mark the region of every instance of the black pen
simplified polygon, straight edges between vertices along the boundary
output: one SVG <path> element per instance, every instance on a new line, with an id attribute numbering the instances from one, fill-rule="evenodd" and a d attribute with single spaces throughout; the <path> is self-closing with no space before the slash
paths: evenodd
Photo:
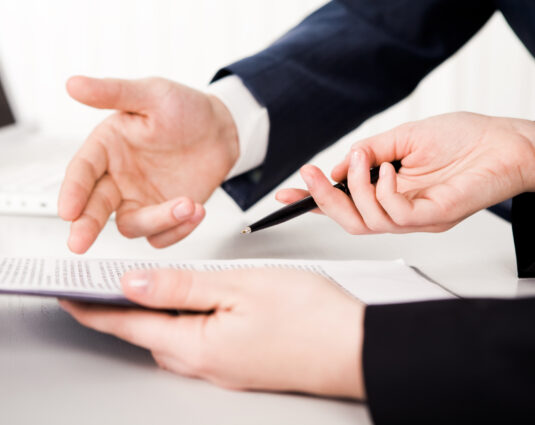
<path id="1" fill-rule="evenodd" d="M 260 220 L 243 229 L 241 233 L 243 234 L 247 234 L 269 227 L 280 224 L 314 209 L 318 207 L 312 196 L 310 196 L 288 205 L 272 213 Z M 379 180 L 379 167 L 375 167 L 370 170 L 370 181 L 373 185 Z M 349 196 L 351 196 L 349 189 L 347 185 L 347 180 L 344 180 L 332 186 L 341 190 Z M 401 167 L 401 161 L 397 160 L 392 163 L 397 173 Z"/>

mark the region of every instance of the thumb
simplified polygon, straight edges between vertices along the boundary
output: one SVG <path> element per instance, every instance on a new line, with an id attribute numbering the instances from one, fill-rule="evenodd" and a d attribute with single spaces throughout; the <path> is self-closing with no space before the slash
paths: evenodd
<path id="1" fill-rule="evenodd" d="M 83 76 L 73 76 L 67 82 L 66 87 L 69 94 L 72 98 L 86 105 L 102 109 L 113 109 L 127 112 L 142 113 L 147 107 L 150 93 L 147 89 L 147 80 L 133 80 L 113 79 L 109 78 L 103 79 L 92 78 Z"/>
<path id="2" fill-rule="evenodd" d="M 135 303 L 152 308 L 163 309 L 198 311 L 210 311 L 215 309 L 232 307 L 234 289 L 233 281 L 236 272 L 232 271 L 222 272 L 200 272 L 188 270 L 162 269 L 158 270 L 145 270 L 126 272 L 121 281 L 123 291 L 126 297 Z"/>

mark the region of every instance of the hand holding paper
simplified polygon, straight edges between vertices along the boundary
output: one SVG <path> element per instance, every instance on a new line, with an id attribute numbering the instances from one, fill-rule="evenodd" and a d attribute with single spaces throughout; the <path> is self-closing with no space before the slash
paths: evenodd
<path id="1" fill-rule="evenodd" d="M 160 366 L 181 374 L 200 377 L 230 388 L 300 391 L 324 395 L 364 398 L 364 392 L 360 360 L 362 343 L 364 304 L 452 298 L 451 294 L 401 262 L 360 261 L 250 260 L 180 262 L 160 262 L 137 260 L 101 260 L 6 258 L 0 260 L 0 292 L 56 296 L 87 300 L 137 304 L 150 309 L 193 310 L 203 314 L 174 316 L 162 311 L 68 302 L 62 300 L 62 305 L 82 324 L 119 337 L 150 350 Z"/>
<path id="2" fill-rule="evenodd" d="M 161 312 L 134 310 L 62 302 L 62 306 L 82 324 L 119 337 L 150 350 L 159 366 L 183 375 L 202 378 L 228 388 L 307 392 L 322 395 L 364 398 L 364 392 L 360 358 L 364 305 L 325 277 L 307 271 L 274 269 L 234 270 L 219 272 L 202 272 L 168 269 L 127 273 L 122 280 L 123 290 L 129 299 L 150 308 L 204 311 L 211 313 L 173 316 Z"/>

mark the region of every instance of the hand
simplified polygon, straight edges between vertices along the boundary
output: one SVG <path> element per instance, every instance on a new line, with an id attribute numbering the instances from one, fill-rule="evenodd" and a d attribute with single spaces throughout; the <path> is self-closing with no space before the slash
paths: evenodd
<path id="1" fill-rule="evenodd" d="M 239 155 L 237 131 L 230 113 L 218 99 L 174 82 L 156 78 L 135 81 L 73 77 L 67 83 L 68 92 L 76 100 L 97 108 L 114 109 L 118 111 L 102 122 L 92 133 L 68 166 L 58 202 L 59 215 L 72 223 L 68 245 L 75 253 L 83 253 L 91 246 L 111 215 L 115 210 L 118 229 L 127 237 L 146 237 L 154 247 L 164 247 L 172 244 L 188 235 L 204 217 L 203 203 L 222 182 Z"/>
<path id="2" fill-rule="evenodd" d="M 202 378 L 227 388 L 281 391 L 296 391 L 329 396 L 364 398 L 364 389 L 361 359 L 362 351 L 364 306 L 326 278 L 308 272 L 287 270 L 256 269 L 247 271 L 203 272 L 164 270 L 126 273 L 122 279 L 122 287 L 127 298 L 141 305 L 153 308 L 206 312 L 201 314 L 182 314 L 174 316 L 161 312 L 99 306 L 60 301 L 61 305 L 81 323 L 102 332 L 109 333 L 150 350 L 159 366 L 183 375 Z"/>
<path id="3" fill-rule="evenodd" d="M 332 178 L 339 181 L 347 177 L 352 199 L 333 187 L 319 169 L 310 165 L 302 167 L 301 174 L 310 191 L 287 189 L 277 192 L 277 199 L 285 203 L 293 202 L 311 194 L 322 212 L 332 218 L 351 234 L 385 233 L 400 233 L 421 231 L 438 232 L 448 229 L 475 212 L 523 192 L 535 190 L 535 123 L 522 120 L 490 117 L 469 113 L 453 113 L 403 125 L 385 133 L 356 143 L 344 160 L 333 169 Z M 381 164 L 379 181 L 374 185 L 370 184 L 369 169 Z M 402 167 L 397 174 L 389 162 L 402 159 Z"/>

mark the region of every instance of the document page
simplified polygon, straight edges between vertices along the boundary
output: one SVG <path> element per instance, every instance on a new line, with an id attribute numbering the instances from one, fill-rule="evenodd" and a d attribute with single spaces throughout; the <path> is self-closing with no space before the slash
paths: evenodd
<path id="1" fill-rule="evenodd" d="M 451 298 L 456 297 L 446 289 L 425 277 L 415 269 L 407 265 L 402 260 L 390 261 L 329 261 L 262 259 L 199 261 L 155 261 L 147 260 L 56 258 L 0 258 L 0 293 L 9 294 L 48 296 L 86 301 L 119 304 L 130 304 L 121 291 L 120 278 L 126 271 L 159 268 L 167 268 L 203 271 L 217 271 L 239 269 L 262 268 L 296 269 L 320 274 L 341 287 L 366 304 L 377 304 Z"/>

